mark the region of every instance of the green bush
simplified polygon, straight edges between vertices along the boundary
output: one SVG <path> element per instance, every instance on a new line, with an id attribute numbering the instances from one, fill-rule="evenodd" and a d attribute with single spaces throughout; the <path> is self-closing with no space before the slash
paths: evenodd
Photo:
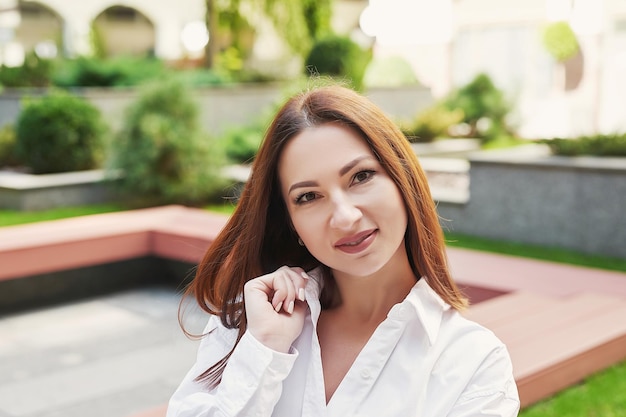
<path id="1" fill-rule="evenodd" d="M 305 60 L 305 70 L 307 75 L 327 75 L 336 78 L 346 78 L 356 90 L 360 90 L 362 86 L 365 70 L 371 58 L 371 53 L 362 49 L 362 48 L 348 37 L 336 35 L 328 35 L 315 42 L 311 50 Z"/>
<path id="2" fill-rule="evenodd" d="M 390 57 L 372 60 L 367 66 L 364 74 L 363 85 L 366 87 L 395 87 L 419 84 L 414 71 L 407 60 L 398 56 Z"/>
<path id="3" fill-rule="evenodd" d="M 600 134 L 591 136 L 583 136 L 575 138 L 556 138 L 539 141 L 542 143 L 546 143 L 555 155 L 572 156 L 586 155 L 601 156 L 626 157 L 626 134 Z"/>
<path id="4" fill-rule="evenodd" d="M 53 84 L 62 87 L 71 87 L 75 86 L 94 87 L 132 86 L 144 83 L 162 76 L 167 72 L 162 62 L 156 59 L 124 57 L 112 59 L 105 59 L 80 57 L 76 59 L 61 61 L 53 76 Z"/>
<path id="5" fill-rule="evenodd" d="M 579 44 L 575 34 L 568 23 L 564 21 L 549 24 L 544 30 L 542 39 L 544 46 L 551 56 L 561 63 L 575 56 L 579 50 Z"/>
<path id="6" fill-rule="evenodd" d="M 111 147 L 111 169 L 120 170 L 123 176 L 120 190 L 140 204 L 178 203 L 189 204 L 199 204 L 210 200 L 224 185 L 219 176 L 223 163 L 224 157 L 217 146 L 202 133 L 197 120 L 198 110 L 188 91 L 179 81 L 172 81 L 151 85 L 144 90 L 138 100 L 128 108 L 123 126 Z"/>
<path id="7" fill-rule="evenodd" d="M 41 58 L 33 52 L 26 55 L 24 62 L 21 66 L 15 67 L 0 66 L 0 84 L 6 87 L 46 87 L 50 85 L 54 67 L 53 61 Z"/>
<path id="8" fill-rule="evenodd" d="M 259 124 L 251 124 L 253 125 L 231 128 L 226 132 L 222 139 L 222 144 L 229 160 L 238 163 L 248 163 L 252 161 L 256 155 L 264 134 L 264 128 Z"/>
<path id="9" fill-rule="evenodd" d="M 467 84 L 449 95 L 443 103 L 448 109 L 453 110 L 458 109 L 462 110 L 464 115 L 463 122 L 467 123 L 470 129 L 468 136 L 483 138 L 486 142 L 502 135 L 510 133 L 510 129 L 506 122 L 506 118 L 511 108 L 510 104 L 506 100 L 503 92 L 496 87 L 488 75 L 484 74 L 479 74 Z"/>
<path id="10" fill-rule="evenodd" d="M 12 125 L 4 125 L 0 130 L 0 167 L 5 166 L 15 166 L 19 164 L 19 161 L 16 154 L 16 139 L 15 130 Z"/>
<path id="11" fill-rule="evenodd" d="M 102 149 L 105 130 L 99 110 L 88 102 L 80 98 L 61 91 L 52 91 L 41 98 L 25 100 L 16 125 L 16 149 L 17 157 L 36 174 L 63 172 L 92 169 L 98 167 L 102 159 Z"/>
<path id="12" fill-rule="evenodd" d="M 449 135 L 449 128 L 461 122 L 464 117 L 463 111 L 460 109 L 451 110 L 440 104 L 436 104 L 418 114 L 414 122 L 403 128 L 403 130 L 411 142 L 430 142 L 439 137 Z"/>

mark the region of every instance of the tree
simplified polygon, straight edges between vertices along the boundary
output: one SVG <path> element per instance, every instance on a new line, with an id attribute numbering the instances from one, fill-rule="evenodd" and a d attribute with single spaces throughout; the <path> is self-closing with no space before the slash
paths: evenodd
<path id="1" fill-rule="evenodd" d="M 241 12 L 241 5 L 247 1 L 251 8 L 260 11 L 267 16 L 272 23 L 278 34 L 282 37 L 293 52 L 302 57 L 306 56 L 312 46 L 314 40 L 330 32 L 330 22 L 332 11 L 331 0 L 206 0 L 206 14 L 205 19 L 210 35 L 206 50 L 205 64 L 208 68 L 215 66 L 215 60 L 222 48 L 235 47 L 243 57 L 242 33 L 252 27 L 247 18 Z"/>

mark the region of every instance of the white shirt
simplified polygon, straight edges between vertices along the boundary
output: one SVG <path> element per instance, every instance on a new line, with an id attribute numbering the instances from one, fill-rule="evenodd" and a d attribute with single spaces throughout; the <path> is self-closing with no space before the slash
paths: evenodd
<path id="1" fill-rule="evenodd" d="M 209 391 L 206 386 L 193 380 L 229 352 L 236 338 L 237 330 L 224 328 L 218 317 L 212 316 L 205 330 L 208 335 L 201 341 L 196 362 L 170 400 L 166 417 L 256 416 L 261 417 L 383 417 L 473 417 L 486 416 L 515 417 L 519 409 L 519 400 L 509 355 L 503 343 L 490 331 L 464 318 L 447 304 L 420 278 L 404 301 L 394 306 L 364 347 L 327 404 L 326 400 L 319 343 L 315 328 L 321 309 L 319 301 L 319 277 L 313 270 L 305 291 L 309 309 L 301 335 L 295 340 L 290 353 L 280 353 L 267 348 L 246 332 L 228 362 L 218 388 Z"/>

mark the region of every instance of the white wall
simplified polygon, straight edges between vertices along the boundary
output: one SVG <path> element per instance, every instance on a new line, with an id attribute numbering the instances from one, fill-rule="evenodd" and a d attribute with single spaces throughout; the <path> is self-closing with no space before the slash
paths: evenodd
<path id="1" fill-rule="evenodd" d="M 499 87 L 503 88 L 516 105 L 513 121 L 519 128 L 519 132 L 526 137 L 574 136 L 602 132 L 626 131 L 626 9 L 624 0 L 575 0 L 572 4 L 590 7 L 579 14 L 572 12 L 572 25 L 581 15 L 584 25 L 575 27 L 584 59 L 584 75 L 576 90 L 566 91 L 559 84 L 559 66 L 546 52 L 541 40 L 542 30 L 548 22 L 547 13 L 550 0 L 454 0 L 452 4 L 453 33 L 450 42 L 429 42 L 428 38 L 395 46 L 376 44 L 375 54 L 381 56 L 399 54 L 411 62 L 420 81 L 431 88 L 435 96 L 442 97 L 452 89 L 466 83 L 479 72 L 487 72 Z M 585 23 L 593 14 L 587 12 L 601 6 L 605 12 L 597 19 Z M 431 0 L 413 0 L 425 3 Z"/>

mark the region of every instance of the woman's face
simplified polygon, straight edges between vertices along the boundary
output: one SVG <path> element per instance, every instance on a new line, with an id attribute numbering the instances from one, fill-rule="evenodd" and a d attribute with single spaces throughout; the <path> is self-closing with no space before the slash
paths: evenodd
<path id="1" fill-rule="evenodd" d="M 337 124 L 327 124 L 307 129 L 290 140 L 285 147 L 279 161 L 278 169 L 282 193 L 295 230 L 311 254 L 334 271 L 352 276 L 368 276 L 375 273 L 399 256 L 406 259 L 404 237 L 407 226 L 407 216 L 404 204 L 398 188 L 380 164 L 365 141 L 353 129 Z"/>

